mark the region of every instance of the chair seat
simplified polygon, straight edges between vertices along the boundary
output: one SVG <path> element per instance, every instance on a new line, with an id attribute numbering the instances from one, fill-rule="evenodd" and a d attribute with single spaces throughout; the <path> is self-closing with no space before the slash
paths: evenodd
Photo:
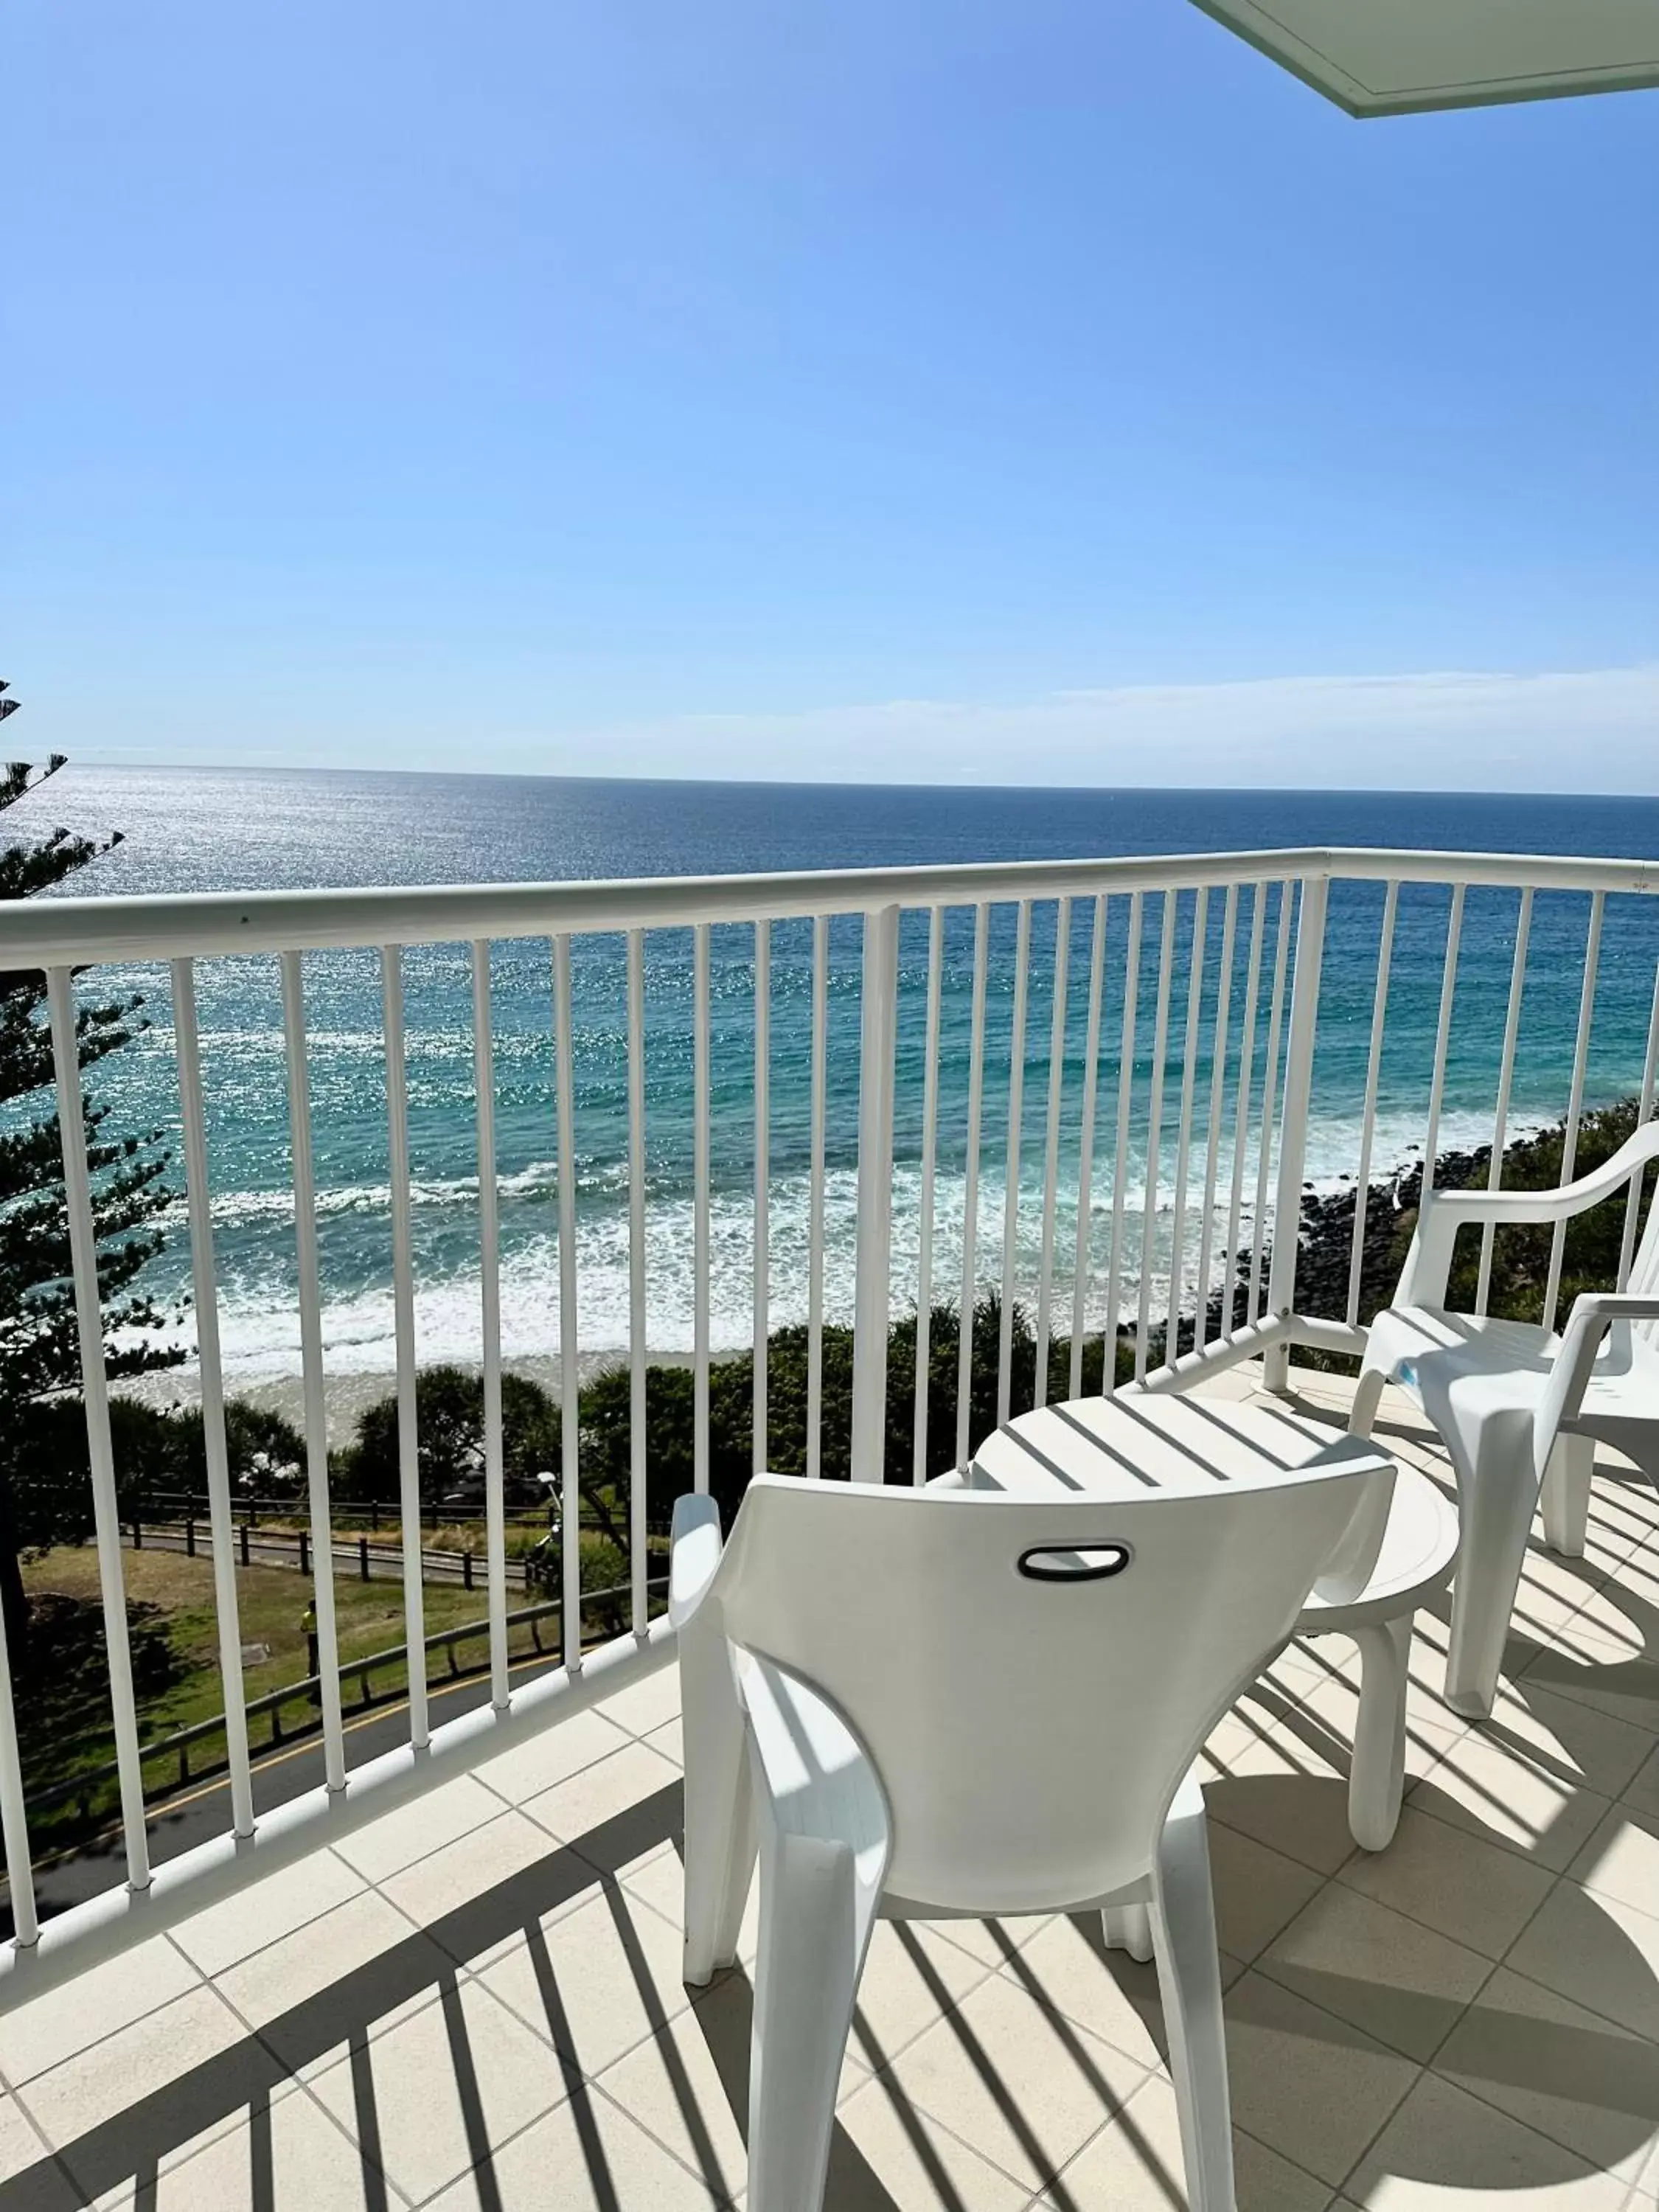
<path id="1" fill-rule="evenodd" d="M 1368 1364 L 1393 1374 L 1446 1431 L 1447 1425 L 1473 1459 L 1478 1449 L 1476 1432 L 1486 1421 L 1504 1418 L 1528 1426 L 1541 1401 L 1561 1338 L 1537 1324 L 1457 1313 L 1424 1305 L 1386 1309 L 1371 1324 Z M 1615 1325 L 1601 1345 L 1577 1414 L 1561 1423 L 1563 1431 L 1601 1439 L 1644 1465 L 1654 1456 L 1655 1409 L 1659 1406 L 1659 1352 L 1644 1334 Z"/>

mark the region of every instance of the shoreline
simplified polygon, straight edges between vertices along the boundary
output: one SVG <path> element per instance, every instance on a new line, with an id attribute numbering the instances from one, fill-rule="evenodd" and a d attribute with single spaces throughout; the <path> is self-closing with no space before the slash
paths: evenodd
<path id="1" fill-rule="evenodd" d="M 1304 1185 L 1298 1230 L 1298 1310 L 1336 1318 L 1346 1309 L 1355 1214 L 1362 1189 L 1356 1178 L 1344 1176 L 1334 1186 L 1310 1181 Z M 1361 1308 L 1385 1302 L 1399 1261 L 1392 1249 L 1401 1221 L 1417 1204 L 1425 1163 L 1419 1147 L 1380 1170 L 1374 1170 L 1366 1184 Z M 324 1373 L 324 1392 L 328 1445 L 331 1450 L 350 1443 L 362 1413 L 396 1393 L 397 1370 L 392 1366 Z M 277 1414 L 304 1433 L 304 1374 L 291 1371 L 240 1382 L 227 1377 L 225 1397 Z M 188 1365 L 131 1378 L 113 1386 L 115 1394 L 159 1410 L 197 1407 L 201 1398 L 199 1368 Z M 1492 1154 L 1489 1146 L 1448 1147 L 1437 1152 L 1434 1179 L 1438 1188 L 1464 1188 L 1485 1171 Z M 537 1383 L 556 1400 L 560 1397 L 563 1364 L 556 1353 L 503 1358 L 502 1371 Z M 1565 1134 L 1565 1124 L 1557 1121 L 1508 1136 L 1504 1162 L 1516 1166 Z M 576 1370 L 579 1386 L 629 1365 L 629 1351 L 615 1346 L 578 1354 Z M 1636 1111 L 1637 1100 L 1632 1097 L 1586 1112 L 1581 1131 L 1590 1135 L 1599 1121 Z M 647 1350 L 647 1365 L 685 1370 L 694 1365 L 692 1352 Z M 475 1357 L 421 1362 L 423 1370 L 444 1364 L 476 1376 L 483 1369 Z M 747 1344 L 710 1349 L 711 1364 L 744 1358 L 750 1348 Z"/>
<path id="2" fill-rule="evenodd" d="M 329 1447 L 333 1450 L 350 1443 L 361 1413 L 397 1391 L 396 1369 L 356 1370 L 325 1375 L 325 1401 Z M 189 1366 L 157 1371 L 112 1384 L 112 1393 L 160 1410 L 198 1407 L 201 1398 L 199 1369 Z M 303 1435 L 305 1424 L 303 1374 L 294 1373 L 239 1382 L 226 1378 L 224 1396 L 282 1416 Z M 501 1370 L 535 1382 L 557 1398 L 563 1369 L 557 1355 L 503 1358 Z M 580 1354 L 577 1362 L 578 1382 L 583 1384 L 610 1370 L 628 1366 L 628 1352 L 613 1349 Z M 690 1368 L 694 1355 L 684 1352 L 648 1352 L 648 1364 L 660 1367 Z M 471 1374 L 482 1373 L 482 1363 L 475 1358 L 421 1363 L 422 1370 L 439 1364 L 453 1366 Z M 711 1352 L 713 1362 L 735 1356 L 730 1350 Z"/>

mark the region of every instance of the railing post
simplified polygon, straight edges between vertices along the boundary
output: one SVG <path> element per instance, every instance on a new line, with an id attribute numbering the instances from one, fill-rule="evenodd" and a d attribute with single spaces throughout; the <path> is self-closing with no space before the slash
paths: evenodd
<path id="1" fill-rule="evenodd" d="M 879 1483 L 884 1480 L 886 1419 L 886 1376 L 890 1310 L 891 1197 L 900 908 L 892 904 L 867 913 L 864 918 L 854 1365 L 849 1471 L 853 1480 Z"/>
<path id="2" fill-rule="evenodd" d="M 119 1516 L 112 1437 L 97 1260 L 98 1230 L 94 1208 L 81 1074 L 80 1037 L 72 974 L 68 967 L 55 967 L 47 975 L 58 1117 L 63 1152 L 65 1200 L 102 1607 L 129 1887 L 136 1893 L 148 1888 L 150 1880 L 139 1734 L 131 1669 Z"/>
<path id="3" fill-rule="evenodd" d="M 1302 878 L 1280 1124 L 1279 1158 L 1268 1291 L 1268 1310 L 1274 1318 L 1286 1321 L 1294 1310 L 1302 1196 L 1329 879 L 1322 874 Z M 1269 1348 L 1264 1358 L 1264 1382 L 1268 1389 L 1282 1393 L 1289 1389 L 1289 1345 L 1279 1342 Z"/>

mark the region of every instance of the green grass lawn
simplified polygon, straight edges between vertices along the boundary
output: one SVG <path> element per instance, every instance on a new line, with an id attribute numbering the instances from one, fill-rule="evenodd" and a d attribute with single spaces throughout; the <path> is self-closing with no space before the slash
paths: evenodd
<path id="1" fill-rule="evenodd" d="M 33 1619 L 33 1652 L 18 1682 L 17 1712 L 26 1788 L 30 1796 L 106 1764 L 113 1754 L 96 1553 L 90 1547 L 58 1549 L 33 1560 L 24 1571 Z M 211 1560 L 148 1549 L 123 1553 L 135 1686 L 143 1736 L 149 1742 L 223 1711 Z M 311 1597 L 311 1580 L 288 1569 L 252 1566 L 235 1572 L 246 1699 L 303 1679 L 308 1670 L 304 1613 Z M 392 1579 L 364 1583 L 342 1577 L 335 1583 L 338 1645 L 343 1662 L 401 1646 L 404 1639 L 402 1583 Z M 30 1817 L 37 1853 L 60 1848 L 105 1826 L 118 1808 L 112 1780 Z M 484 1593 L 445 1583 L 428 1583 L 423 1590 L 427 1633 L 476 1624 L 481 1633 L 460 1644 L 454 1655 L 461 1672 L 476 1671 L 487 1659 Z M 162 1795 L 223 1765 L 224 1735 L 216 1730 L 188 1750 L 188 1775 L 182 1775 L 177 1751 L 146 1759 L 146 1795 Z M 390 1705 L 407 1692 L 406 1667 L 398 1660 L 373 1674 L 374 1706 Z M 315 1723 L 315 1707 L 296 1697 L 280 1715 L 283 1741 Z M 585 1625 L 589 1638 L 622 1625 L 610 1607 L 591 1609 Z M 510 1631 L 509 1649 L 514 1658 L 535 1655 L 535 1626 Z M 273 1740 L 268 1716 L 250 1721 L 251 1744 L 256 1756 Z M 434 1687 L 450 1675 L 448 1656 L 441 1650 L 428 1654 L 429 1677 Z M 555 1617 L 538 1624 L 543 1650 L 556 1651 L 560 1622 Z M 358 1704 L 358 1684 L 348 1678 L 342 1687 L 348 1711 Z M 534 1594 L 509 1592 L 510 1611 L 534 1602 Z"/>

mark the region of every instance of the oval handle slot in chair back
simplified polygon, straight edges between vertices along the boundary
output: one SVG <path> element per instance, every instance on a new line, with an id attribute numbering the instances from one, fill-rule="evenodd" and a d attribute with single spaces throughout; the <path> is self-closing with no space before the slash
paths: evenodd
<path id="1" fill-rule="evenodd" d="M 1023 1577 L 1041 1582 L 1073 1583 L 1105 1580 L 1119 1575 L 1129 1566 L 1134 1555 L 1132 1546 L 1122 1542 L 1109 1542 L 1085 1549 L 1034 1547 L 1018 1556 L 1017 1570 Z"/>

